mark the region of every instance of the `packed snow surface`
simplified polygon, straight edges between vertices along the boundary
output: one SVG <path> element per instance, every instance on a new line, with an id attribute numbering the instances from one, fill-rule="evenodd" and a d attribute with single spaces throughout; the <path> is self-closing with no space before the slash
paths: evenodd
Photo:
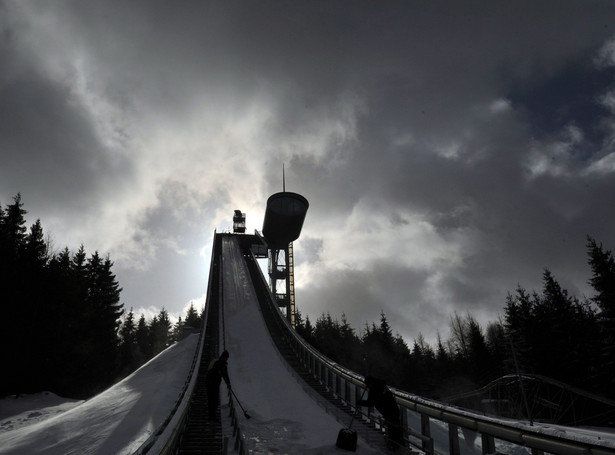
<path id="1" fill-rule="evenodd" d="M 223 241 L 223 278 L 225 345 L 230 354 L 229 363 L 229 374 L 232 386 L 251 419 L 242 418 L 240 425 L 245 435 L 247 447 L 257 453 L 291 453 L 314 454 L 343 453 L 335 445 L 338 433 L 348 422 L 339 422 L 313 397 L 280 356 L 269 334 L 262 316 L 249 274 L 235 239 L 226 236 Z M 359 439 L 357 453 L 379 453 Z"/>
<path id="2" fill-rule="evenodd" d="M 53 394 L 43 394 L 22 398 L 6 398 L 0 401 L 0 454 L 37 454 L 56 455 L 79 454 L 131 454 L 141 446 L 161 425 L 172 410 L 182 391 L 197 348 L 198 334 L 192 334 L 164 351 L 131 375 L 104 392 L 86 401 L 76 402 L 69 400 L 61 400 Z"/>

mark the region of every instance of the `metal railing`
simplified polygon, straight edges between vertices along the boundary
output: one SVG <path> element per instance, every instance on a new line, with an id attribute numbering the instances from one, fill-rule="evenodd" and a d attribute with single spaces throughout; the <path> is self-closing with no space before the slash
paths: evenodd
<path id="1" fill-rule="evenodd" d="M 201 328 L 197 345 L 188 376 L 187 376 L 185 384 L 172 409 L 164 421 L 157 429 L 132 455 L 144 455 L 150 453 L 155 453 L 159 455 L 170 455 L 184 427 L 188 413 L 190 409 L 190 399 L 195 387 L 203 351 L 206 331 L 206 327 L 212 303 L 209 301 L 212 282 L 212 274 L 214 270 L 215 230 L 214 233 L 214 244 L 212 247 L 212 253 L 210 265 L 210 275 L 208 283 L 206 304 L 202 315 Z"/>
<path id="2" fill-rule="evenodd" d="M 547 453 L 567 455 L 615 455 L 615 442 L 564 434 L 561 429 L 551 429 L 515 421 L 509 422 L 430 400 L 390 387 L 402 412 L 402 425 L 409 444 L 428 454 L 442 454 L 459 455 L 463 454 L 526 453 L 533 455 L 541 455 Z M 319 382 L 348 405 L 357 410 L 357 402 L 365 390 L 364 377 L 334 362 L 316 350 L 295 331 L 277 307 L 278 323 L 284 327 L 286 339 L 303 364 Z M 383 424 L 378 417 L 365 416 L 381 429 Z M 257 266 L 261 279 L 267 284 L 261 269 Z M 269 304 L 274 305 L 272 296 Z M 256 263 L 256 258 L 252 256 L 252 260 Z"/>
<path id="3" fill-rule="evenodd" d="M 527 453 L 533 455 L 542 455 L 546 453 L 566 455 L 615 455 L 615 445 L 613 441 L 585 438 L 563 433 L 561 429 L 551 429 L 518 421 L 506 421 L 419 397 L 395 388 L 390 388 L 401 410 L 403 429 L 409 444 L 428 454 L 448 454 L 453 455 L 480 454 Z M 314 377 L 332 393 L 357 412 L 357 403 L 365 391 L 364 377 L 334 362 L 316 350 L 298 335 L 274 303 L 274 299 L 270 294 L 270 303 L 278 316 L 276 321 L 284 331 L 284 337 L 302 363 Z M 190 393 L 189 382 L 194 379 L 194 366 L 187 382 L 187 388 L 174 409 L 175 420 L 184 421 L 185 409 L 180 406 L 180 402 L 185 402 Z M 162 426 L 136 453 L 146 453 L 164 427 L 178 425 L 169 417 Z M 361 417 L 382 430 L 383 423 L 378 415 L 368 414 Z M 243 445 L 240 429 L 236 428 L 234 432 L 236 450 L 242 451 Z M 251 259 L 256 265 L 262 282 L 268 288 L 267 283 L 253 255 Z M 168 453 L 168 442 L 160 453 Z M 168 439 L 176 438 L 176 433 Z"/>

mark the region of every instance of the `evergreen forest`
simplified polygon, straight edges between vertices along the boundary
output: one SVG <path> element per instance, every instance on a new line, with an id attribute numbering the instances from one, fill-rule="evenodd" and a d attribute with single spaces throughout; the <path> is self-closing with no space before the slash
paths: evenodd
<path id="1" fill-rule="evenodd" d="M 2 363 L 4 372 L 0 381 L 0 397 L 48 390 L 65 397 L 87 398 L 105 389 L 137 368 L 178 339 L 186 327 L 200 328 L 201 317 L 191 305 L 185 319 L 172 324 L 164 308 L 148 322 L 143 315 L 136 321 L 132 309 L 126 313 L 120 300 L 121 288 L 113 272 L 113 263 L 109 256 L 103 257 L 97 252 L 88 255 L 83 245 L 75 253 L 66 248 L 57 253 L 51 252 L 39 219 L 28 230 L 25 219 L 26 211 L 18 193 L 12 204 L 0 208 L 0 278 L 2 322 Z"/>
<path id="2" fill-rule="evenodd" d="M 528 291 L 520 286 L 506 297 L 500 319 L 483 327 L 470 315 L 451 314 L 449 340 L 438 338 L 435 346 L 428 344 L 420 333 L 409 346 L 401 336 L 396 335 L 383 312 L 378 323 L 367 324 L 360 333 L 350 326 L 343 314 L 340 321 L 324 313 L 314 322 L 298 313 L 296 329 L 301 336 L 329 358 L 361 374 L 382 377 L 392 386 L 427 397 L 442 399 L 478 388 L 503 375 L 518 372 L 539 374 L 615 400 L 615 290 L 615 262 L 612 253 L 591 237 L 586 238 L 589 283 L 594 291 L 593 297 L 580 299 L 566 292 L 548 269 L 543 270 L 542 291 Z M 0 382 L 0 396 L 48 390 L 65 397 L 87 398 L 103 390 L 130 373 L 181 337 L 186 328 L 200 328 L 201 316 L 192 305 L 184 318 L 173 324 L 164 308 L 148 322 L 143 314 L 137 319 L 132 310 L 126 311 L 120 300 L 121 289 L 114 273 L 111 259 L 96 252 L 87 254 L 83 245 L 75 253 L 67 249 L 52 253 L 39 219 L 28 230 L 25 219 L 26 212 L 19 193 L 10 205 L 0 208 L 0 277 L 4 373 Z"/>
<path id="3" fill-rule="evenodd" d="M 544 376 L 611 399 L 615 398 L 615 279 L 615 263 L 612 253 L 588 236 L 586 244 L 590 277 L 588 281 L 595 292 L 593 297 L 581 300 L 564 290 L 550 271 L 545 269 L 542 276 L 542 291 L 528 291 L 520 286 L 505 299 L 502 318 L 482 327 L 471 314 L 461 315 L 455 313 L 450 319 L 450 338 L 443 341 L 439 335 L 435 346 L 428 345 L 420 333 L 410 347 L 400 335 L 395 335 L 383 312 L 379 324 L 367 325 L 359 335 L 342 314 L 341 322 L 323 313 L 314 324 L 299 314 L 297 318 L 297 332 L 318 350 L 339 364 L 364 375 L 370 374 L 385 379 L 389 385 L 426 397 L 442 399 L 477 389 L 506 374 L 530 373 Z"/>

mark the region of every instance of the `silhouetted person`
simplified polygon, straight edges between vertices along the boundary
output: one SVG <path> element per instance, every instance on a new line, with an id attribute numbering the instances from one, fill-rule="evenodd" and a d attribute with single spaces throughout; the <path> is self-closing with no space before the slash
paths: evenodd
<path id="1" fill-rule="evenodd" d="M 206 386 L 208 401 L 208 410 L 209 418 L 213 420 L 216 419 L 216 413 L 220 400 L 220 394 L 219 389 L 222 378 L 226 383 L 227 387 L 231 389 L 230 381 L 228 375 L 227 363 L 230 354 L 225 350 L 218 359 L 212 360 L 209 366 L 206 377 Z"/>
<path id="2" fill-rule="evenodd" d="M 356 403 L 361 406 L 375 407 L 382 415 L 385 421 L 385 426 L 388 438 L 394 443 L 389 445 L 389 448 L 397 448 L 404 445 L 403 432 L 401 425 L 400 414 L 399 408 L 392 393 L 388 388 L 384 380 L 375 378 L 371 376 L 365 376 L 365 383 L 369 392 L 367 400 L 360 400 Z"/>

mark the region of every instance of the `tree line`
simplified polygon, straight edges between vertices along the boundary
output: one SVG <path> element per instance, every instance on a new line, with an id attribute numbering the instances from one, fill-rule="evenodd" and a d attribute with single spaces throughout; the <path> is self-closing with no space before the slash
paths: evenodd
<path id="1" fill-rule="evenodd" d="M 3 347 L 2 362 L 4 372 L 0 381 L 0 396 L 49 390 L 66 397 L 86 398 L 106 388 L 144 363 L 179 338 L 184 326 L 200 328 L 201 317 L 191 304 L 185 320 L 172 325 L 164 308 L 148 322 L 142 314 L 136 323 L 132 309 L 126 313 L 120 300 L 121 288 L 112 269 L 113 263 L 108 255 L 104 258 L 97 252 L 88 255 L 83 245 L 74 253 L 67 247 L 57 253 L 52 252 L 39 219 L 28 230 L 25 219 L 26 212 L 19 193 L 10 205 L 0 208 L 0 302 L 3 321 L 2 335 Z"/>
<path id="2" fill-rule="evenodd" d="M 591 276 L 588 281 L 595 293 L 593 297 L 581 299 L 571 295 L 560 285 L 549 269 L 545 269 L 542 276 L 542 291 L 528 291 L 520 286 L 507 296 L 501 318 L 482 327 L 470 313 L 462 316 L 456 313 L 450 317 L 450 338 L 443 341 L 439 335 L 434 346 L 427 344 L 420 332 L 411 347 L 398 335 L 394 335 L 386 316 L 382 312 L 380 322 L 367 325 L 359 335 L 349 324 L 343 314 L 340 322 L 327 314 L 322 314 L 313 325 L 308 317 L 297 316 L 297 331 L 304 339 L 333 360 L 359 373 L 384 377 L 390 385 L 424 396 L 440 399 L 476 389 L 505 374 L 523 372 L 543 375 L 610 398 L 615 398 L 615 316 L 615 263 L 612 253 L 589 236 L 586 245 Z"/>
<path id="3" fill-rule="evenodd" d="M 425 396 L 443 398 L 474 389 L 504 374 L 517 372 L 540 374 L 615 399 L 615 378 L 611 373 L 615 367 L 615 262 L 611 252 L 588 236 L 586 246 L 591 275 L 588 281 L 595 293 L 591 298 L 578 299 L 563 289 L 549 270 L 543 270 L 543 291 L 528 291 L 520 286 L 507 296 L 502 317 L 482 327 L 470 314 L 450 316 L 450 339 L 442 340 L 439 335 L 435 346 L 428 345 L 420 332 L 410 347 L 401 336 L 395 335 L 384 313 L 378 323 L 367 324 L 359 335 L 342 314 L 341 323 L 327 314 L 321 315 L 313 326 L 308 317 L 297 316 L 297 331 L 317 349 L 335 361 L 357 372 L 384 377 L 393 386 Z M 191 304 L 185 319 L 172 324 L 164 308 L 148 322 L 143 315 L 137 320 L 131 308 L 127 313 L 120 301 L 121 289 L 114 273 L 112 260 L 95 252 L 89 256 L 82 245 L 75 253 L 66 248 L 58 253 L 51 252 L 39 219 L 27 230 L 23 205 L 19 193 L 13 203 L 0 210 L 0 303 L 4 321 L 2 333 L 3 346 L 2 363 L 5 372 L 0 380 L 0 396 L 49 390 L 67 397 L 86 398 L 107 387 L 134 370 L 179 338 L 185 327 L 200 328 L 201 316 Z"/>

